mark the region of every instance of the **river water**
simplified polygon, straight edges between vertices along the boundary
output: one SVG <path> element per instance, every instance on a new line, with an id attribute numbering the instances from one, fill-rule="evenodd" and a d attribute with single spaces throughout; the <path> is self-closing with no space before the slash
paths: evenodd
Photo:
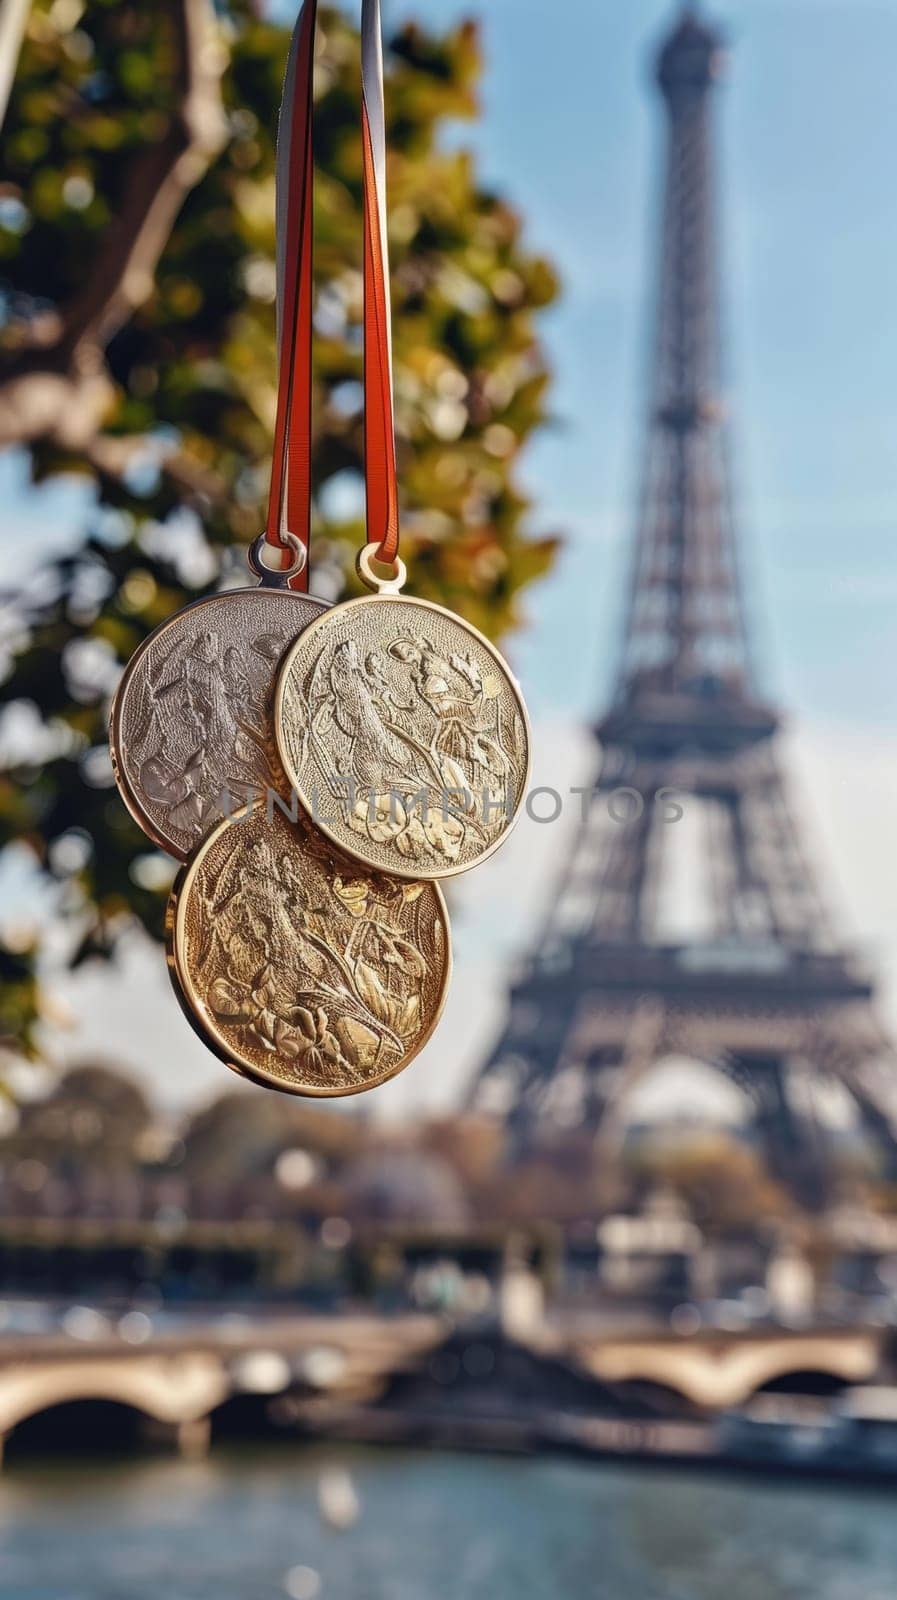
<path id="1" fill-rule="evenodd" d="M 590 1600 L 893 1600 L 897 1589 L 897 1520 L 892 1492 L 566 1461 L 297 1446 L 258 1450 L 217 1450 L 202 1464 L 159 1457 L 100 1467 L 76 1462 L 13 1466 L 0 1481 L 0 1595 L 3 1600 Z M 318 1487 L 334 1470 L 350 1473 L 359 1513 L 352 1527 L 339 1532 L 321 1518 Z"/>

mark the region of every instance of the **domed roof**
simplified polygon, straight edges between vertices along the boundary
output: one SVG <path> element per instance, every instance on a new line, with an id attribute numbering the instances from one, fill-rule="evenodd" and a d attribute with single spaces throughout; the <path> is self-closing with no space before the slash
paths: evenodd
<path id="1" fill-rule="evenodd" d="M 462 1223 L 468 1219 L 469 1209 L 460 1180 L 448 1163 L 432 1154 L 413 1150 L 374 1151 L 354 1164 L 348 1186 L 354 1208 L 367 1219 L 397 1223 L 429 1225 Z"/>

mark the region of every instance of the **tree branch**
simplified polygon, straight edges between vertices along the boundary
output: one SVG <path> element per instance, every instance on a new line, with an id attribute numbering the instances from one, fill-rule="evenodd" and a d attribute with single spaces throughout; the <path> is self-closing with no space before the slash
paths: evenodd
<path id="1" fill-rule="evenodd" d="M 168 131 L 156 145 L 139 153 L 128 178 L 122 212 L 109 228 L 86 285 L 55 321 L 51 339 L 43 328 L 39 347 L 33 346 L 10 365 L 6 379 L 0 383 L 0 445 L 22 444 L 44 439 L 92 458 L 115 392 L 106 367 L 105 351 L 111 338 L 151 294 L 158 263 L 186 195 L 199 182 L 226 140 L 226 123 L 221 94 L 224 53 L 216 38 L 212 0 L 166 0 L 177 39 L 179 104 Z"/>
<path id="2" fill-rule="evenodd" d="M 119 482 L 125 480 L 130 470 L 147 461 L 177 489 L 185 504 L 202 511 L 208 503 L 219 506 L 227 499 L 228 489 L 224 479 L 183 452 L 173 450 L 150 435 L 127 435 L 97 434 L 83 445 L 83 454 L 99 474 Z"/>
<path id="3" fill-rule="evenodd" d="M 82 293 L 63 316 L 62 346 L 76 358 L 87 350 L 104 349 L 113 336 L 152 292 L 155 270 L 183 201 L 205 172 L 226 139 L 226 125 L 220 94 L 222 55 L 214 36 L 214 19 L 209 0 L 167 0 L 176 34 L 179 59 L 179 107 L 165 138 L 139 156 L 130 175 L 122 213 L 107 231 L 103 253 Z"/>

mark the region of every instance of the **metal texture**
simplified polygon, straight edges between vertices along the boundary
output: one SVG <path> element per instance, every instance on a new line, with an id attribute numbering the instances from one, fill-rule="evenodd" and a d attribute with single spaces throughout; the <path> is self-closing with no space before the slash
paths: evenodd
<path id="1" fill-rule="evenodd" d="M 283 528 L 280 533 L 280 545 L 290 552 L 290 561 L 282 566 L 283 551 L 269 542 L 264 532 L 257 536 L 247 550 L 248 565 L 264 587 L 284 590 L 293 588 L 292 579 L 305 572 L 308 565 L 308 557 L 306 547 L 297 536 Z M 278 557 L 278 565 L 269 565 L 265 558 L 266 552 Z"/>
<path id="2" fill-rule="evenodd" d="M 848 1089 L 888 1171 L 897 1173 L 897 1106 L 891 1048 L 874 1015 L 871 984 L 836 938 L 786 793 L 775 735 L 778 719 L 759 693 L 749 650 L 731 514 L 718 342 L 719 313 L 712 176 L 711 93 L 722 57 L 722 38 L 706 21 L 686 11 L 661 50 L 656 78 L 667 110 L 667 150 L 657 339 L 644 473 L 623 639 L 610 707 L 596 729 L 603 747 L 599 773 L 537 944 L 514 985 L 506 1028 L 472 1088 L 472 1104 L 504 1114 L 522 1145 L 580 1126 L 593 1130 L 607 1170 L 615 1170 L 628 1091 L 659 1061 L 682 1054 L 717 1068 L 743 1091 L 771 1171 L 804 1205 L 819 1209 L 832 1197 L 835 1163 L 831 1140 L 814 1114 L 815 1092 L 835 1080 Z"/>
<path id="3" fill-rule="evenodd" d="M 319 618 L 300 637 L 284 659 L 276 691 L 275 732 L 283 767 L 303 807 L 332 841 L 368 866 L 404 877 L 441 878 L 466 870 L 489 856 L 504 840 L 524 800 L 530 760 L 529 723 L 520 690 L 496 649 L 472 627 L 441 607 L 390 592 L 344 603 Z"/>
<path id="4" fill-rule="evenodd" d="M 276 586 L 282 575 L 271 573 L 271 585 L 227 591 L 194 602 L 163 623 L 138 648 L 124 672 L 112 705 L 109 736 L 113 768 L 122 797 L 138 824 L 158 846 L 183 860 L 228 810 L 240 809 L 250 797 L 271 788 L 283 793 L 285 787 L 272 732 L 275 675 L 282 655 L 302 629 L 328 609 L 326 602 Z"/>
<path id="5" fill-rule="evenodd" d="M 295 1094 L 328 1097 L 354 1094 L 382 1083 L 405 1068 L 430 1037 L 441 1014 L 451 970 L 450 932 L 444 900 L 437 885 L 396 881 L 377 874 L 361 873 L 301 818 L 294 824 L 280 810 L 259 805 L 237 820 L 221 823 L 183 868 L 172 891 L 167 920 L 169 969 L 184 1011 L 205 1042 L 225 1062 L 261 1084 Z"/>

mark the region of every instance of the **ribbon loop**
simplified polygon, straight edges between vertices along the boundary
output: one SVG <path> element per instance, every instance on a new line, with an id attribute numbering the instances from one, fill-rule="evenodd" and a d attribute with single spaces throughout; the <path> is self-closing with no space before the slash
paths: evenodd
<path id="1" fill-rule="evenodd" d="M 364 227 L 364 423 L 367 542 L 379 545 L 378 560 L 388 565 L 395 561 L 399 544 L 398 499 L 393 400 L 391 313 L 386 211 L 386 147 L 380 0 L 362 0 L 361 30 Z"/>
<path id="2" fill-rule="evenodd" d="M 271 481 L 265 539 L 280 550 L 283 568 L 291 564 L 290 534 L 308 551 L 311 516 L 313 161 L 313 66 L 317 0 L 304 0 L 291 41 L 278 129 L 277 154 L 277 306 L 278 392 Z M 390 293 L 386 225 L 386 152 L 380 0 L 362 0 L 361 27 L 364 265 L 363 351 L 364 447 L 367 541 L 377 546 L 379 561 L 394 564 L 399 544 L 398 499 L 393 402 Z M 308 589 L 308 560 L 287 580 L 293 588 Z"/>

